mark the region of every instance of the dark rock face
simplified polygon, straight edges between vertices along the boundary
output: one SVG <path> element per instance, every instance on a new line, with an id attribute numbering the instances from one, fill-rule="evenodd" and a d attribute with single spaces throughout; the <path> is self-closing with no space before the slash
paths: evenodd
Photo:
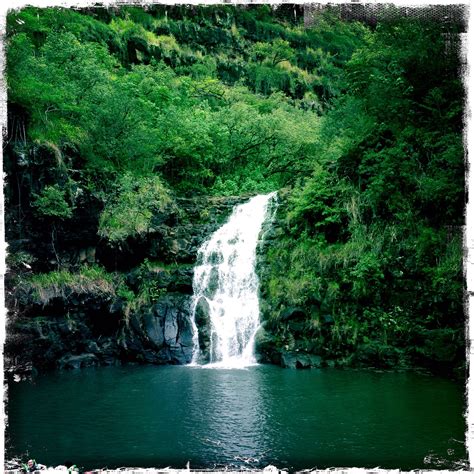
<path id="1" fill-rule="evenodd" d="M 111 315 L 108 307 L 102 306 L 102 311 L 96 312 L 82 305 L 68 305 L 69 317 L 48 314 L 48 307 L 43 308 L 41 316 L 16 318 L 10 322 L 5 349 L 7 367 L 21 367 L 28 363 L 38 370 L 57 368 L 62 369 L 72 369 L 97 365 L 114 365 L 118 363 L 133 361 L 160 364 L 186 364 L 191 362 L 193 353 L 193 332 L 190 320 L 190 296 L 178 293 L 168 293 L 153 304 L 130 316 L 128 322 L 119 314 Z M 99 317 L 108 321 L 102 321 L 100 332 L 96 327 Z"/>
<path id="2" fill-rule="evenodd" d="M 69 306 L 69 315 L 67 319 L 62 316 L 47 314 L 47 306 L 41 316 L 33 317 L 20 317 L 10 322 L 7 331 L 8 335 L 5 346 L 5 358 L 7 367 L 16 367 L 30 364 L 35 369 L 42 370 L 56 368 L 76 368 L 94 365 L 112 365 L 118 360 L 119 352 L 113 336 L 96 336 L 94 325 L 96 317 L 109 316 L 109 332 L 113 332 L 119 323 L 118 318 L 111 317 L 106 313 L 87 312 L 82 306 L 77 307 Z"/>
<path id="3" fill-rule="evenodd" d="M 165 363 L 174 364 L 186 364 L 191 362 L 193 353 L 193 332 L 190 320 L 190 298 L 186 295 L 169 293 L 152 306 L 144 309 L 141 313 L 132 316 L 127 326 L 122 327 L 118 339 L 118 344 L 121 350 L 122 360 L 134 361 L 161 364 Z"/>
<path id="4" fill-rule="evenodd" d="M 96 355 L 91 353 L 89 354 L 85 353 L 87 354 L 83 354 L 75 356 L 65 356 L 61 358 L 58 362 L 58 368 L 62 369 L 67 368 L 75 369 L 83 367 L 93 366 L 98 364 L 98 359 Z"/>
<path id="5" fill-rule="evenodd" d="M 197 303 L 195 315 L 195 322 L 198 329 L 198 334 L 200 357 L 199 363 L 206 363 L 210 361 L 211 337 L 211 326 L 209 310 L 209 305 L 206 299 L 201 297 Z"/>
<path id="6" fill-rule="evenodd" d="M 310 352 L 298 349 L 292 350 L 281 348 L 276 335 L 265 329 L 266 324 L 264 323 L 257 333 L 255 338 L 256 342 L 257 358 L 258 362 L 275 364 L 285 368 L 299 369 L 316 368 L 320 368 L 326 366 L 333 366 L 335 361 L 326 361 L 320 356 Z"/>
<path id="7" fill-rule="evenodd" d="M 147 254 L 152 258 L 162 258 L 166 261 L 181 263 L 194 263 L 199 248 L 210 235 L 220 227 L 236 205 L 246 201 L 249 197 L 243 196 L 241 197 L 215 198 L 196 198 L 192 199 L 182 198 L 177 199 L 177 205 L 183 217 L 175 215 L 168 215 L 166 219 L 155 216 L 153 223 L 154 229 Z"/>
<path id="8" fill-rule="evenodd" d="M 314 368 L 318 368 L 322 367 L 323 363 L 321 357 L 313 354 L 294 352 L 288 352 L 282 354 L 281 359 L 281 366 L 285 368 L 301 369 Z"/>
<path id="9" fill-rule="evenodd" d="M 291 307 L 284 309 L 281 314 L 280 318 L 282 321 L 297 320 L 305 319 L 307 317 L 304 309 L 297 307 Z"/>
<path id="10" fill-rule="evenodd" d="M 255 348 L 257 361 L 260 363 L 272 363 L 280 366 L 280 354 L 277 348 L 278 346 L 275 335 L 270 332 L 266 329 L 266 324 L 264 323 L 258 330 L 255 336 Z"/>

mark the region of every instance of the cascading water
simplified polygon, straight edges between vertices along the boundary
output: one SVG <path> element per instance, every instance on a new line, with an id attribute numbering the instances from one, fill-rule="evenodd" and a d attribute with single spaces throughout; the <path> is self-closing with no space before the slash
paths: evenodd
<path id="1" fill-rule="evenodd" d="M 255 270 L 256 252 L 259 235 L 265 221 L 269 216 L 269 205 L 276 197 L 276 192 L 265 195 L 259 195 L 236 207 L 226 224 L 219 228 L 201 247 L 198 252 L 197 264 L 194 271 L 192 310 L 194 334 L 194 349 L 193 364 L 209 361 L 212 366 L 235 367 L 243 367 L 256 363 L 253 351 L 255 335 L 260 324 L 258 295 L 259 283 Z M 199 329 L 206 332 L 206 355 L 200 348 L 200 338 L 197 321 L 201 322 Z"/>

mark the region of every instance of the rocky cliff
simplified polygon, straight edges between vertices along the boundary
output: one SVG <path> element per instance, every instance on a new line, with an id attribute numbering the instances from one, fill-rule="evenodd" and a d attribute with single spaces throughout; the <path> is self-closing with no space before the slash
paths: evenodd
<path id="1" fill-rule="evenodd" d="M 223 223 L 235 205 L 246 200 L 245 197 L 177 199 L 174 207 L 154 216 L 152 230 L 144 237 L 128 240 L 125 245 L 112 247 L 97 238 L 93 226 L 70 225 L 58 236 L 56 249 L 48 248 L 48 229 L 34 228 L 28 239 L 10 240 L 10 247 L 17 255 L 20 251 L 34 257 L 35 268 L 11 271 L 7 278 L 7 304 L 9 311 L 5 352 L 7 370 L 18 373 L 57 368 L 76 368 L 97 365 L 111 365 L 126 362 L 165 364 L 183 364 L 191 361 L 193 344 L 190 320 L 190 298 L 192 294 L 193 267 L 198 249 L 205 239 Z M 27 274 L 56 267 L 59 259 L 62 267 L 73 269 L 99 266 L 105 270 L 91 276 L 85 271 L 63 281 L 43 283 L 39 286 L 29 282 Z"/>

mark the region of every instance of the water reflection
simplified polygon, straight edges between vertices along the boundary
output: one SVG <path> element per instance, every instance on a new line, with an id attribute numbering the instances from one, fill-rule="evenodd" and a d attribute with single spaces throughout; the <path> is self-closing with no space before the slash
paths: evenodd
<path id="1" fill-rule="evenodd" d="M 268 416 L 267 411 L 268 407 L 262 385 L 251 369 L 244 369 L 234 370 L 218 368 L 211 369 L 195 367 L 191 375 L 190 406 L 195 407 L 190 418 L 190 428 L 192 435 L 199 447 L 198 463 L 205 465 L 206 461 L 212 460 L 215 465 L 230 464 L 253 466 L 260 465 L 264 462 L 264 456 L 270 449 L 266 433 L 271 431 L 267 423 Z M 228 390 L 234 386 L 237 390 Z"/>

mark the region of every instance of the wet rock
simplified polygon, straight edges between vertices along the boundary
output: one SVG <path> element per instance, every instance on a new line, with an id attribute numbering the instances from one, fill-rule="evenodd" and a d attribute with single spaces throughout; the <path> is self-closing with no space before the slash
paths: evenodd
<path id="1" fill-rule="evenodd" d="M 140 357 L 141 360 L 148 363 L 157 363 L 159 359 L 157 353 L 154 351 L 150 349 L 146 349 L 141 352 Z"/>
<path id="2" fill-rule="evenodd" d="M 122 349 L 122 356 L 127 360 L 134 360 L 143 362 L 161 364 L 161 363 L 182 364 L 188 363 L 192 360 L 193 348 L 193 331 L 190 319 L 190 310 L 189 297 L 180 293 L 163 295 L 151 308 L 143 308 L 142 313 L 133 315 L 130 319 L 128 329 L 123 331 Z"/>
<path id="3" fill-rule="evenodd" d="M 172 359 L 169 347 L 165 346 L 156 354 L 157 358 L 157 362 L 161 364 L 170 364 Z"/>
<path id="4" fill-rule="evenodd" d="M 178 333 L 177 315 L 175 309 L 171 307 L 168 313 L 165 318 L 164 335 L 165 340 L 168 345 L 172 345 L 176 341 Z"/>
<path id="5" fill-rule="evenodd" d="M 96 354 L 96 353 L 100 352 L 100 350 L 96 342 L 94 341 L 89 341 L 85 343 L 85 348 L 87 352 Z"/>
<path id="6" fill-rule="evenodd" d="M 322 358 L 319 356 L 311 354 L 295 352 L 284 352 L 281 356 L 281 366 L 285 368 L 299 369 L 316 368 L 320 368 L 322 365 Z"/>
<path id="7" fill-rule="evenodd" d="M 128 327 L 133 329 L 135 332 L 139 333 L 142 331 L 141 322 L 141 316 L 137 313 L 133 313 L 129 315 L 128 322 Z"/>
<path id="8" fill-rule="evenodd" d="M 106 339 L 101 341 L 100 349 L 100 353 L 104 356 L 110 356 L 116 354 L 118 350 L 117 345 L 115 340 L 110 339 Z"/>
<path id="9" fill-rule="evenodd" d="M 190 266 L 186 268 L 179 268 L 171 272 L 169 276 L 170 280 L 166 288 L 171 292 L 175 292 L 192 295 L 193 291 L 192 283 L 193 277 L 193 268 L 194 267 Z"/>
<path id="10" fill-rule="evenodd" d="M 210 313 L 209 315 L 210 309 L 209 304 L 206 298 L 202 297 L 198 300 L 196 305 L 195 316 L 195 322 L 199 329 L 205 329 L 210 323 Z"/>
<path id="11" fill-rule="evenodd" d="M 98 364 L 98 360 L 95 354 L 82 354 L 80 355 L 75 355 L 65 356 L 61 358 L 58 362 L 58 369 L 77 369 L 82 367 L 86 367 L 93 366 Z"/>
<path id="12" fill-rule="evenodd" d="M 280 364 L 281 355 L 277 348 L 277 345 L 275 340 L 275 336 L 265 329 L 266 328 L 262 325 L 258 330 L 255 336 L 255 350 L 257 361 L 260 363 L 269 363 Z"/>
<path id="13" fill-rule="evenodd" d="M 210 311 L 208 302 L 205 298 L 201 297 L 197 303 L 195 315 L 195 322 L 198 329 L 198 336 L 200 355 L 200 363 L 205 363 L 209 362 L 210 358 L 211 334 L 211 324 L 209 311 Z"/>
<path id="14" fill-rule="evenodd" d="M 210 272 L 209 279 L 209 281 L 206 288 L 204 293 L 207 298 L 212 299 L 214 296 L 218 288 L 219 278 L 219 272 L 217 267 L 213 267 Z"/>
<path id="15" fill-rule="evenodd" d="M 190 297 L 185 297 L 181 301 L 177 315 L 178 329 L 178 333 L 176 341 L 176 348 L 171 348 L 171 351 L 175 360 L 181 364 L 186 364 L 191 362 L 193 355 L 194 346 L 193 333 L 193 329 L 191 324 L 190 303 Z"/>
<path id="16" fill-rule="evenodd" d="M 144 315 L 144 327 L 146 334 L 153 345 L 157 348 L 161 348 L 165 341 L 164 334 L 164 328 L 162 322 L 162 318 L 158 317 L 154 314 L 149 313 Z"/>
<path id="17" fill-rule="evenodd" d="M 190 316 L 189 312 L 184 312 L 180 314 L 178 321 L 178 325 L 179 331 L 177 340 L 181 346 L 185 347 L 189 347 L 193 348 L 194 342 L 193 338 L 194 338 L 193 330 L 192 325 L 190 320 Z"/>
<path id="18" fill-rule="evenodd" d="M 105 340 L 101 340 L 101 344 L 99 348 L 99 353 L 97 354 L 99 359 L 102 364 L 107 365 L 120 365 L 120 354 L 119 347 L 116 341 L 112 339 L 107 339 Z"/>

